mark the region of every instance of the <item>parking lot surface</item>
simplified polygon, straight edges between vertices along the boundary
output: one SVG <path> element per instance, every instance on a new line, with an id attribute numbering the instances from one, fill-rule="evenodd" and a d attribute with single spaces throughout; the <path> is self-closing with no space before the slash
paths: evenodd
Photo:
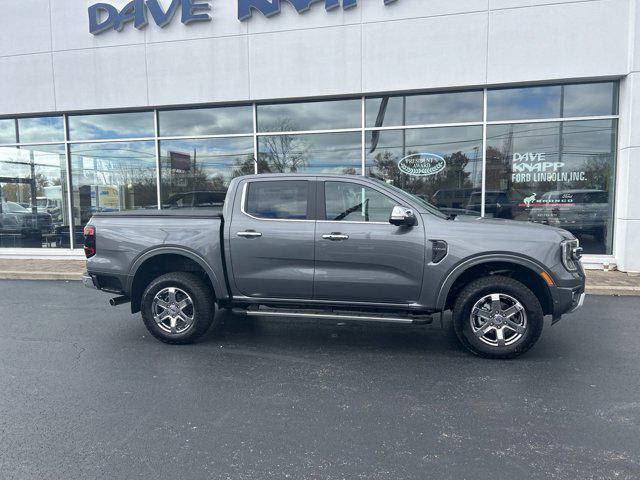
<path id="1" fill-rule="evenodd" d="M 339 324 L 335 322 L 236 318 L 225 314 L 225 326 L 194 345 L 175 347 L 160 343 L 148 335 L 138 315 L 129 315 L 128 306 L 109 307 L 107 295 L 86 289 L 76 282 L 0 281 L 0 475 L 1 479 L 130 479 L 134 478 L 227 479 L 490 479 L 524 478 L 557 479 L 640 479 L 640 297 L 588 297 L 583 310 L 544 330 L 541 340 L 528 354 L 511 362 L 478 359 L 463 351 L 447 328 L 397 325 Z"/>

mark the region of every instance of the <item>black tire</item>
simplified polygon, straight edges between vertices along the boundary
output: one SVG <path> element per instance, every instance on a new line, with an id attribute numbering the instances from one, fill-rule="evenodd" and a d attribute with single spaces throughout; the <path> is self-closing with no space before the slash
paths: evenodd
<path id="1" fill-rule="evenodd" d="M 540 302 L 533 292 L 522 283 L 511 278 L 500 276 L 488 276 L 474 281 L 465 287 L 456 299 L 453 310 L 453 324 L 456 335 L 464 347 L 474 354 L 485 358 L 504 359 L 514 358 L 528 351 L 538 340 L 542 332 L 544 321 L 544 315 Z M 521 337 L 512 344 L 500 346 L 486 344 L 473 332 L 471 318 L 471 310 L 475 304 L 485 296 L 495 293 L 507 295 L 517 300 L 524 308 L 527 326 Z"/>
<path id="2" fill-rule="evenodd" d="M 212 292 L 199 277 L 193 274 L 182 272 L 171 272 L 163 275 L 153 280 L 146 288 L 141 301 L 141 312 L 144 323 L 151 335 L 163 342 L 170 344 L 185 344 L 193 342 L 206 333 L 215 321 L 216 305 Z M 154 319 L 153 310 L 153 301 L 157 293 L 169 287 L 176 287 L 187 293 L 191 298 L 193 305 L 192 315 L 193 323 L 184 331 L 177 333 L 168 332 L 162 329 Z"/>

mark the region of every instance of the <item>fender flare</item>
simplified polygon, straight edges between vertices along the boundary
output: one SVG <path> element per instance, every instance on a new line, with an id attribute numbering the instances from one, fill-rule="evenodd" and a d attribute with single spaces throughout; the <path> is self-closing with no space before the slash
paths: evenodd
<path id="1" fill-rule="evenodd" d="M 527 268 L 538 274 L 544 272 L 548 274 L 555 284 L 556 280 L 553 274 L 543 265 L 534 259 L 523 255 L 499 253 L 494 253 L 490 254 L 483 254 L 479 256 L 465 259 L 460 262 L 450 270 L 445 279 L 441 284 L 438 294 L 435 308 L 439 311 L 443 311 L 446 306 L 446 301 L 451 288 L 457 279 L 466 271 L 470 268 L 486 263 L 496 262 L 513 263 Z M 547 286 L 551 297 L 554 302 L 556 297 L 554 288 Z"/>
<path id="2" fill-rule="evenodd" d="M 225 290 L 222 286 L 219 279 L 213 270 L 204 258 L 194 251 L 183 247 L 173 246 L 163 246 L 148 250 L 135 259 L 129 272 L 127 280 L 127 292 L 132 293 L 132 288 L 134 279 L 140 268 L 146 261 L 158 256 L 168 254 L 173 254 L 185 257 L 197 263 L 206 273 L 210 280 L 216 296 L 222 294 Z"/>

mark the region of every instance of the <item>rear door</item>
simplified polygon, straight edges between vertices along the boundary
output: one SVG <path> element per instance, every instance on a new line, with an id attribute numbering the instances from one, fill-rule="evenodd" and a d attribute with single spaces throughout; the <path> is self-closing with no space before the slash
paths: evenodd
<path id="1" fill-rule="evenodd" d="M 242 196 L 233 213 L 229 233 L 232 278 L 238 290 L 245 296 L 268 298 L 300 298 L 311 299 L 313 295 L 315 212 L 315 182 L 306 180 L 290 179 L 277 180 L 271 179 L 255 179 L 246 182 L 242 187 Z"/>
<path id="2" fill-rule="evenodd" d="M 425 264 L 425 230 L 419 215 L 417 225 L 412 227 L 397 227 L 388 222 L 394 205 L 409 206 L 377 189 L 363 183 L 333 179 L 318 183 L 319 217 L 316 230 L 316 270 L 314 286 L 316 299 L 364 302 L 409 304 L 419 301 Z"/>

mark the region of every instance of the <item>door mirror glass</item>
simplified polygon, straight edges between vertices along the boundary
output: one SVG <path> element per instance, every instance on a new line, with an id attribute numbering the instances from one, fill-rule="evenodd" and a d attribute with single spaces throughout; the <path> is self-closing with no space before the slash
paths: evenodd
<path id="1" fill-rule="evenodd" d="M 390 223 L 397 226 L 412 226 L 416 225 L 417 221 L 416 217 L 412 210 L 406 208 L 401 206 L 396 205 L 393 209 L 389 221 Z"/>

